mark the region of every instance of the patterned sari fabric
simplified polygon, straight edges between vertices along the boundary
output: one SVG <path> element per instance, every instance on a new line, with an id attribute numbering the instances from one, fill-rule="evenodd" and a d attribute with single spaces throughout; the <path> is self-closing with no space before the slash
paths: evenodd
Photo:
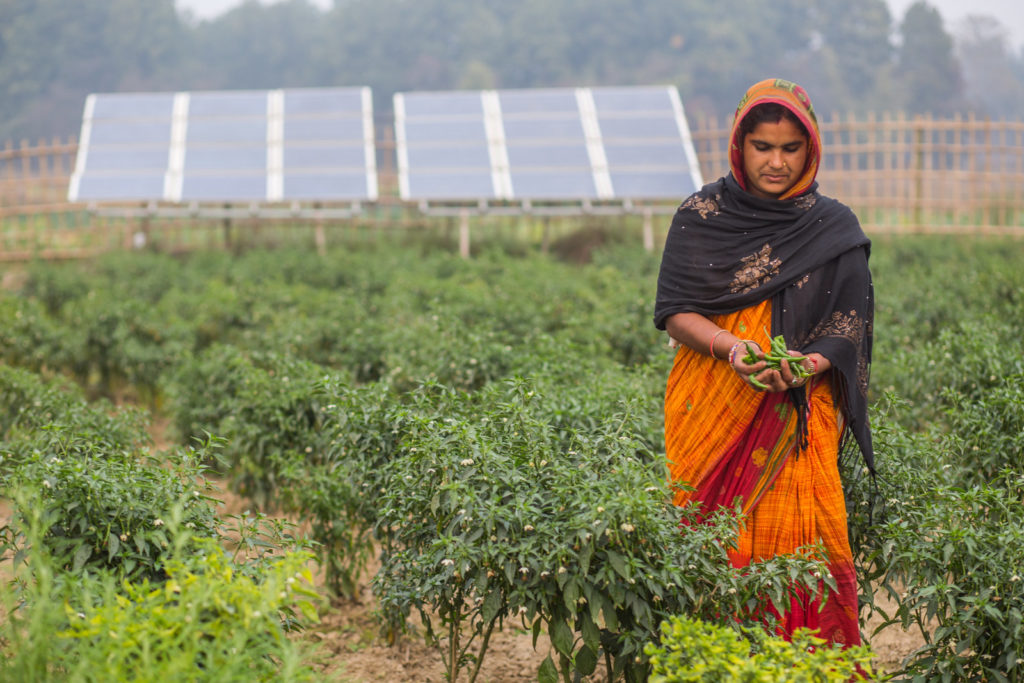
<path id="1" fill-rule="evenodd" d="M 665 404 L 666 444 L 672 481 L 688 483 L 694 490 L 677 490 L 675 502 L 679 505 L 700 503 L 706 511 L 740 502 L 745 521 L 729 559 L 738 567 L 821 543 L 839 590 L 831 592 L 823 608 L 814 594 L 794 597 L 786 614 L 777 614 L 783 634 L 800 627 L 817 629 L 827 641 L 849 645 L 859 644 L 856 581 L 846 527 L 846 512 L 836 456 L 842 419 L 833 399 L 830 379 L 825 374 L 814 381 L 809 390 L 808 446 L 796 455 L 797 429 L 796 411 L 784 393 L 765 393 L 759 401 L 749 401 L 750 389 L 727 364 L 685 347 L 680 349 L 668 381 Z M 753 332 L 769 326 L 772 306 L 767 301 L 747 309 L 712 319 L 723 328 L 766 345 L 765 333 Z"/>
<path id="2" fill-rule="evenodd" d="M 680 348 L 667 384 L 665 407 L 666 449 L 672 480 L 697 490 L 678 492 L 676 504 L 701 503 L 708 511 L 740 501 L 746 520 L 731 560 L 737 567 L 821 543 L 839 588 L 820 606 L 820 594 L 800 596 L 780 618 L 784 633 L 801 626 L 820 629 L 821 636 L 834 643 L 859 644 L 856 585 L 846 523 L 845 503 L 838 471 L 838 456 L 850 445 L 859 449 L 869 470 L 874 471 L 871 437 L 867 417 L 867 394 L 873 330 L 873 292 L 868 262 L 870 243 L 850 208 L 818 192 L 815 178 L 821 154 L 821 138 L 809 99 L 799 85 L 770 79 L 753 86 L 739 105 L 732 143 L 731 173 L 699 190 L 680 204 L 667 234 L 658 281 L 653 324 L 661 330 L 676 313 L 699 313 L 740 338 L 753 339 L 767 350 L 769 336 L 784 335 L 789 348 L 826 357 L 832 368 L 805 385 L 782 392 L 754 392 L 725 361 L 710 357 L 705 349 Z M 808 160 L 794 187 L 778 198 L 758 197 L 746 191 L 738 133 L 742 118 L 761 102 L 779 103 L 796 115 L 809 133 Z"/>

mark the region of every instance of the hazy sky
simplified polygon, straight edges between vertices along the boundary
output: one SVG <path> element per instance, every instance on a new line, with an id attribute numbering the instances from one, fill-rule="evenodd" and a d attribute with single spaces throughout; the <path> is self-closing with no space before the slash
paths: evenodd
<path id="1" fill-rule="evenodd" d="M 1019 50 L 1024 44 L 1024 2 L 1020 0 L 928 0 L 931 5 L 937 8 L 943 16 L 947 31 L 953 34 L 958 32 L 960 23 L 967 14 L 984 14 L 997 17 L 1010 32 L 1012 45 Z M 211 18 L 237 5 L 241 4 L 243 0 L 177 0 L 178 7 L 189 10 L 197 18 Z M 897 23 L 901 21 L 906 10 L 915 0 L 886 0 Z M 310 0 L 315 4 L 326 8 L 330 6 L 332 0 Z M 265 2 L 274 0 L 261 0 Z"/>

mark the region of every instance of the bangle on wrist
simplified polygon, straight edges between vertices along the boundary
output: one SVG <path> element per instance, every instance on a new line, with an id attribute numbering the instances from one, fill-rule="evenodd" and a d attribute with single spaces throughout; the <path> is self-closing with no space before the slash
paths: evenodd
<path id="1" fill-rule="evenodd" d="M 720 329 L 714 333 L 709 344 L 709 354 L 713 359 L 718 359 L 715 353 L 714 348 L 715 341 L 717 340 L 718 336 L 728 331 L 724 329 Z"/>
<path id="2" fill-rule="evenodd" d="M 743 339 L 738 341 L 734 344 L 730 350 L 729 356 L 728 358 L 730 365 L 734 366 L 735 362 L 736 354 L 738 349 L 748 343 L 757 344 L 755 341 L 747 339 Z"/>
<path id="3" fill-rule="evenodd" d="M 818 363 L 813 357 L 808 356 L 806 360 L 810 363 L 811 367 L 809 371 L 811 376 L 817 374 L 818 367 Z"/>

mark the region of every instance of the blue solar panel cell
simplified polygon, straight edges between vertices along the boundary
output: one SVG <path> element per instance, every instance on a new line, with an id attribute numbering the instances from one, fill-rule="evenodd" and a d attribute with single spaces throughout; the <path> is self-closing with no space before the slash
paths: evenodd
<path id="1" fill-rule="evenodd" d="M 289 116 L 284 119 L 284 141 L 351 141 L 358 144 L 363 144 L 364 126 L 362 119 L 347 117 L 296 118 Z"/>
<path id="2" fill-rule="evenodd" d="M 297 168 L 354 169 L 365 175 L 365 151 L 363 147 L 333 145 L 329 146 L 304 146 L 284 145 L 283 164 L 285 169 Z"/>
<path id="3" fill-rule="evenodd" d="M 541 90 L 508 91 L 499 91 L 499 99 L 503 116 L 512 119 L 519 115 L 527 114 L 547 117 L 557 113 L 564 113 L 575 114 L 579 111 L 575 91 L 571 89 L 559 89 Z"/>
<path id="4" fill-rule="evenodd" d="M 335 115 L 339 112 L 348 112 L 359 113 L 363 105 L 363 97 L 361 88 L 322 90 L 308 89 L 289 89 L 284 91 L 284 111 L 287 118 L 313 115 Z"/>
<path id="5" fill-rule="evenodd" d="M 91 126 L 89 137 L 89 145 L 168 145 L 171 137 L 171 120 L 164 121 L 104 120 L 95 122 Z"/>
<path id="6" fill-rule="evenodd" d="M 438 117 L 448 119 L 471 116 L 483 116 L 483 103 L 479 93 L 453 92 L 455 93 L 405 93 L 403 97 L 405 116 L 410 120 L 420 117 Z"/>
<path id="7" fill-rule="evenodd" d="M 213 92 L 194 92 L 190 94 L 189 111 L 190 119 L 206 117 L 222 117 L 239 118 L 261 116 L 265 116 L 268 108 L 268 93 L 264 91 L 215 91 Z"/>
<path id="8" fill-rule="evenodd" d="M 164 192 L 164 173 L 135 173 L 91 173 L 82 177 L 78 189 L 77 201 L 117 201 L 145 199 L 160 199 Z"/>
<path id="9" fill-rule="evenodd" d="M 679 141 L 680 135 L 678 124 L 673 117 L 663 116 L 604 116 L 598 115 L 598 120 L 602 136 L 606 140 L 618 138 L 637 139 L 662 139 L 666 141 Z"/>
<path id="10" fill-rule="evenodd" d="M 169 121 L 173 112 L 174 93 L 153 93 L 149 94 L 113 94 L 95 98 L 92 113 L 93 120 L 108 119 L 163 119 Z"/>
<path id="11" fill-rule="evenodd" d="M 511 179 L 516 196 L 537 199 L 554 199 L 565 200 L 597 198 L 598 194 L 592 172 L 588 168 L 581 171 L 576 170 L 522 171 L 512 170 Z"/>
<path id="12" fill-rule="evenodd" d="M 672 111 L 672 106 L 668 88 L 664 87 L 651 88 L 645 87 L 617 88 L 613 87 L 597 88 L 592 89 L 595 106 L 599 114 L 608 112 L 666 111 Z"/>
<path id="13" fill-rule="evenodd" d="M 168 163 L 168 149 L 159 147 L 123 146 L 111 147 L 93 147 L 86 158 L 86 168 L 91 172 L 112 171 L 132 171 L 149 170 L 162 173 L 166 170 Z"/>
<path id="14" fill-rule="evenodd" d="M 267 151 L 265 147 L 247 146 L 211 146 L 197 147 L 187 146 L 185 153 L 184 170 L 186 174 L 191 172 L 221 170 L 229 171 L 234 170 L 242 170 L 263 171 L 267 165 Z"/>
<path id="15" fill-rule="evenodd" d="M 295 199 L 356 200 L 365 198 L 367 194 L 367 181 L 365 173 L 324 172 L 309 174 L 286 172 L 283 179 L 285 196 Z"/>
<path id="16" fill-rule="evenodd" d="M 697 189 L 689 171 L 679 170 L 672 171 L 611 172 L 611 178 L 617 195 L 641 199 L 676 198 L 681 199 L 690 195 Z"/>
<path id="17" fill-rule="evenodd" d="M 583 141 L 585 136 L 579 116 L 573 118 L 567 117 L 544 119 L 513 119 L 504 121 L 504 130 L 506 139 L 511 142 L 517 140 L 554 139 L 563 140 L 571 140 L 576 139 Z"/>
<path id="18" fill-rule="evenodd" d="M 409 163 L 412 168 L 420 170 L 431 169 L 476 169 L 489 174 L 491 165 L 488 148 L 484 145 L 473 145 L 467 144 L 457 147 L 453 146 L 442 148 L 421 146 L 409 148 L 407 154 Z"/>
<path id="19" fill-rule="evenodd" d="M 198 119 L 190 118 L 188 125 L 186 136 L 187 143 L 191 145 L 204 143 L 221 144 L 244 143 L 265 145 L 267 140 L 267 120 L 262 118 L 212 119 Z"/>
<path id="20" fill-rule="evenodd" d="M 194 174 L 184 176 L 181 199 L 185 201 L 265 201 L 267 194 L 267 181 L 265 174 Z"/>
<path id="21" fill-rule="evenodd" d="M 461 199 L 467 200 L 486 199 L 493 199 L 495 195 L 491 176 L 487 173 L 474 172 L 470 173 L 458 172 L 438 173 L 410 173 L 409 178 L 409 199 L 434 199 L 441 197 L 454 200 Z"/>
<path id="22" fill-rule="evenodd" d="M 513 169 L 521 169 L 531 167 L 538 167 L 556 169 L 560 168 L 581 169 L 590 173 L 590 160 L 586 146 L 581 143 L 575 145 L 552 143 L 548 144 L 514 145 L 510 143 L 508 147 L 508 157 L 510 165 Z"/>
<path id="23" fill-rule="evenodd" d="M 445 142 L 453 142 L 460 143 L 471 140 L 482 141 L 487 139 L 486 129 L 482 119 L 449 120 L 425 120 L 407 121 L 405 125 L 406 137 L 410 144 L 435 144 Z"/>
<path id="24" fill-rule="evenodd" d="M 667 140 L 662 142 L 639 144 L 605 143 L 604 147 L 607 161 L 610 167 L 623 166 L 642 166 L 675 169 L 687 169 L 687 160 L 685 149 L 678 141 Z"/>

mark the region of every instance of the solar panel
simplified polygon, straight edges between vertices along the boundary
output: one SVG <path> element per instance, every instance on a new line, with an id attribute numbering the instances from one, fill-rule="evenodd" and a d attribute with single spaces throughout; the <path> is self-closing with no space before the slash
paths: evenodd
<path id="1" fill-rule="evenodd" d="M 513 90 L 397 93 L 394 97 L 400 196 L 407 201 L 473 201 L 512 200 L 535 201 L 673 200 L 689 195 L 703 183 L 678 91 L 674 87 L 646 86 L 642 87 L 560 88 Z"/>
<path id="2" fill-rule="evenodd" d="M 372 103 L 369 88 L 305 88 L 274 90 L 90 94 L 86 100 L 77 159 L 69 187 L 70 201 L 266 202 L 303 200 L 316 201 L 374 201 L 378 194 Z"/>

